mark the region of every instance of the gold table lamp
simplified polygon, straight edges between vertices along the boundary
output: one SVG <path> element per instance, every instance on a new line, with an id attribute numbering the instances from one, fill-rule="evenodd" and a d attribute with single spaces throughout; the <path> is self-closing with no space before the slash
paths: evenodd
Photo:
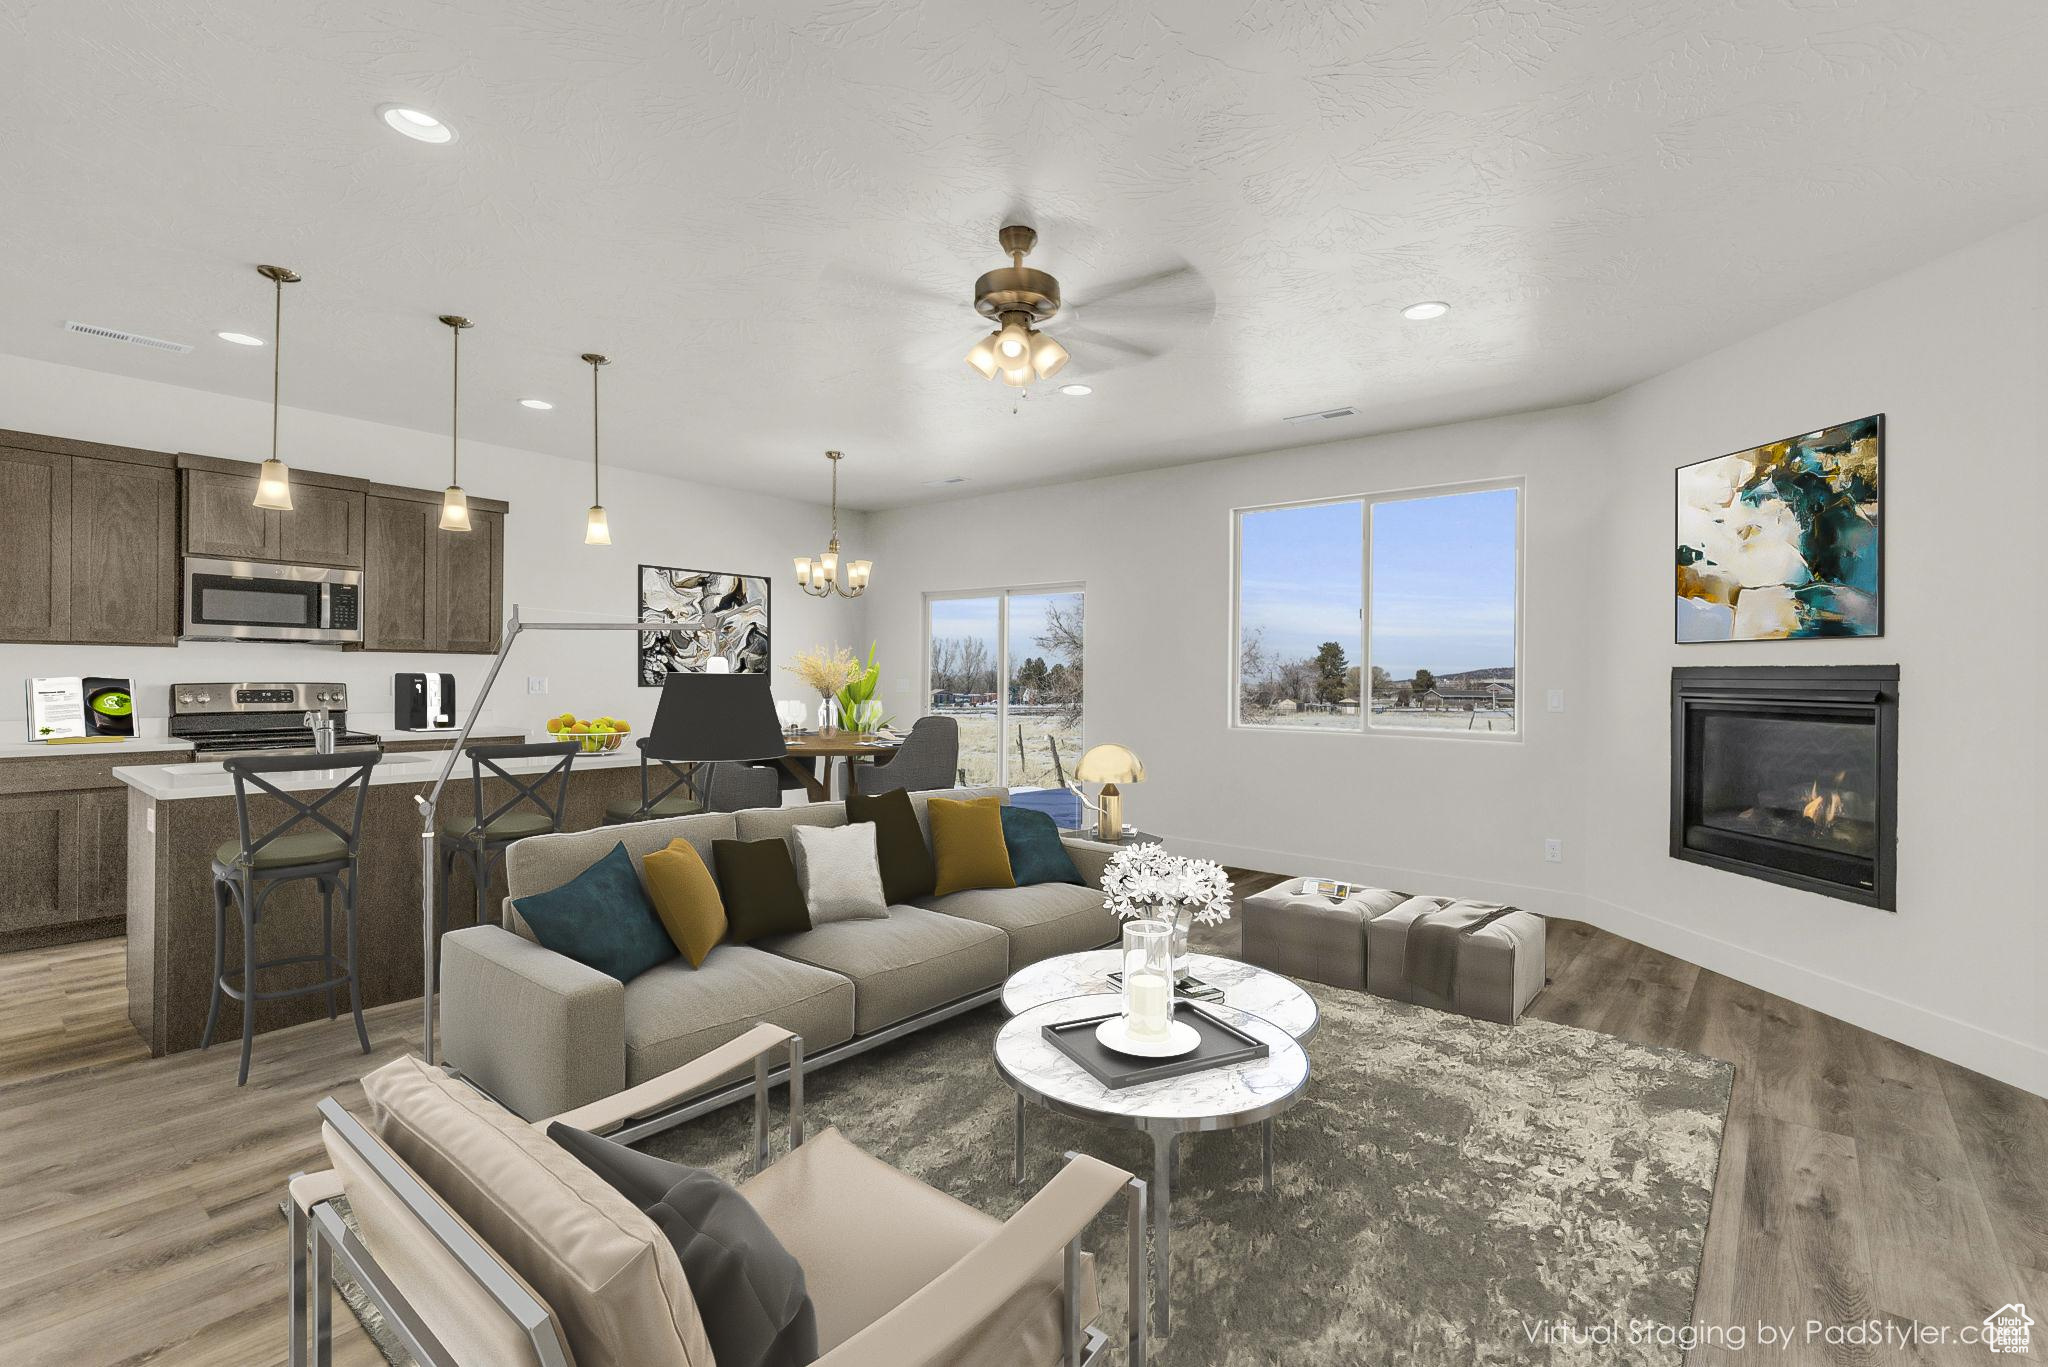
<path id="1" fill-rule="evenodd" d="M 1141 782 L 1145 779 L 1144 765 L 1134 753 L 1121 745 L 1103 744 L 1092 747 L 1085 752 L 1074 771 L 1076 781 L 1102 784 L 1097 803 L 1097 837 L 1106 841 L 1120 841 L 1122 832 L 1121 795 L 1117 784 Z"/>

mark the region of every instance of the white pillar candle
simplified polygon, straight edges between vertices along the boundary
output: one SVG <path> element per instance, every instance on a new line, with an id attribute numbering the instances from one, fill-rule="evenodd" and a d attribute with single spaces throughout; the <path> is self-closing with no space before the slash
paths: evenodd
<path id="1" fill-rule="evenodd" d="M 1133 1038 L 1148 1040 L 1163 1040 L 1168 1034 L 1168 1022 L 1172 991 L 1170 977 L 1145 971 L 1127 978 L 1127 1029 Z"/>

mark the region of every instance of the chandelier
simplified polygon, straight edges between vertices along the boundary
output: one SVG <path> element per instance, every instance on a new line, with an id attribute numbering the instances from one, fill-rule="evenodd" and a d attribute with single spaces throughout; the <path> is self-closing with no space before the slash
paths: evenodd
<path id="1" fill-rule="evenodd" d="M 858 597 L 867 587 L 873 564 L 867 560 L 853 560 L 846 565 L 843 583 L 840 572 L 840 544 L 837 532 L 837 467 L 844 453 L 829 449 L 824 455 L 832 464 L 832 534 L 826 551 L 817 557 L 804 556 L 795 558 L 795 569 L 799 587 L 809 595 L 823 598 L 835 592 L 844 597 Z"/>
<path id="2" fill-rule="evenodd" d="M 1012 265 L 982 274 L 975 286 L 975 308 L 985 317 L 997 320 L 998 328 L 971 348 L 965 360 L 987 379 L 999 376 L 1008 385 L 1021 389 L 1034 379 L 1047 380 L 1070 360 L 1065 347 L 1032 326 L 1053 317 L 1061 306 L 1059 282 L 1048 273 L 1023 266 L 1023 258 L 1034 248 L 1038 236 L 1033 228 L 1009 224 L 998 233 L 1001 249 L 1012 256 Z"/>

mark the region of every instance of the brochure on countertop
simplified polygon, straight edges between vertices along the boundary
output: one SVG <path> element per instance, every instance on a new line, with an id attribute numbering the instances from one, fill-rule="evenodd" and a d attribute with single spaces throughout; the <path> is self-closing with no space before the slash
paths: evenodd
<path id="1" fill-rule="evenodd" d="M 103 676 L 31 678 L 27 683 L 27 738 L 32 741 L 51 741 L 131 737 L 135 735 L 135 712 L 131 679 Z"/>

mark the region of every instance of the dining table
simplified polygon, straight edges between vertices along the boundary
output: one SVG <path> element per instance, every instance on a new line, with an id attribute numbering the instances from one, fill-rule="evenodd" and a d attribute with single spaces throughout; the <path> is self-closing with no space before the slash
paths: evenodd
<path id="1" fill-rule="evenodd" d="M 854 791 L 853 765 L 863 761 L 873 761 L 891 756 L 904 744 L 901 737 L 882 734 L 862 734 L 840 730 L 821 730 L 788 736 L 781 761 L 785 768 L 802 782 L 810 801 L 817 802 L 833 800 L 833 773 L 842 774 L 840 796 Z M 815 766 L 818 760 L 825 760 L 822 779 Z"/>

